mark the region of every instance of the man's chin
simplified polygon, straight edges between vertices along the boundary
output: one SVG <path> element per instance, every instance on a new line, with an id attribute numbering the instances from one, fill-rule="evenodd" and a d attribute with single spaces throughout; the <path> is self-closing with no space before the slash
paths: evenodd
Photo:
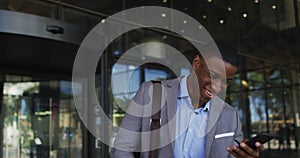
<path id="1" fill-rule="evenodd" d="M 206 103 L 212 99 L 209 97 L 202 97 L 200 100 L 205 103 Z"/>

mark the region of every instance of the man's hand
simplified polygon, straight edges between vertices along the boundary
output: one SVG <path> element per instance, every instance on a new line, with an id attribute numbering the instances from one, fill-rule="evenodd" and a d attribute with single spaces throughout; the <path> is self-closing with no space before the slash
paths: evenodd
<path id="1" fill-rule="evenodd" d="M 264 148 L 262 144 L 258 142 L 255 143 L 255 146 L 258 148 L 256 149 L 255 150 L 251 148 L 245 143 L 244 142 L 248 140 L 243 140 L 240 144 L 240 146 L 239 147 L 234 145 L 230 148 L 231 147 L 226 147 L 226 150 L 233 155 L 238 158 L 259 158 L 259 156 L 260 152 L 264 150 Z"/>

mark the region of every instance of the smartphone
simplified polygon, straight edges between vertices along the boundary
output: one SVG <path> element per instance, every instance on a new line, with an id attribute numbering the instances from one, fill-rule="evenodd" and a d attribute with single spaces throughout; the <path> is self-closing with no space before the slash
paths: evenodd
<path id="1" fill-rule="evenodd" d="M 256 149 L 255 142 L 259 142 L 259 143 L 263 144 L 273 139 L 274 137 L 273 135 L 266 133 L 262 133 L 257 135 L 256 136 L 251 138 L 246 142 L 245 143 L 250 147 L 253 149 Z M 238 144 L 239 145 L 240 143 L 239 142 L 235 140 Z"/>

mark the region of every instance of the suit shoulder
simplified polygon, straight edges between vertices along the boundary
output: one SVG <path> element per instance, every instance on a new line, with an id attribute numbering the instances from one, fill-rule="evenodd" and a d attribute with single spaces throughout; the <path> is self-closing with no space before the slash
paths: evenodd
<path id="1" fill-rule="evenodd" d="M 224 107 L 223 108 L 224 110 L 232 113 L 236 113 L 237 111 L 238 110 L 234 107 L 225 102 L 224 103 Z"/>
<path id="2" fill-rule="evenodd" d="M 230 113 L 234 112 L 237 112 L 237 109 L 234 107 L 230 105 L 224 101 L 220 98 L 216 98 L 218 101 L 219 102 L 222 104 L 223 104 L 223 112 L 225 111 L 228 112 L 232 112 Z"/>

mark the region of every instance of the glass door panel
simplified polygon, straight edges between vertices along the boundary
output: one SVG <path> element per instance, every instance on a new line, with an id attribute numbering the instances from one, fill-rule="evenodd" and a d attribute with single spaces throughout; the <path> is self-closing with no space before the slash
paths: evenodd
<path id="1" fill-rule="evenodd" d="M 71 90 L 71 82 L 53 81 L 41 82 L 24 82 L 4 83 L 4 89 L 3 106 L 5 107 L 3 111 L 4 117 L 3 142 L 3 158 L 30 158 L 34 157 L 41 158 L 50 158 L 63 157 L 82 158 L 82 126 L 74 105 Z"/>

